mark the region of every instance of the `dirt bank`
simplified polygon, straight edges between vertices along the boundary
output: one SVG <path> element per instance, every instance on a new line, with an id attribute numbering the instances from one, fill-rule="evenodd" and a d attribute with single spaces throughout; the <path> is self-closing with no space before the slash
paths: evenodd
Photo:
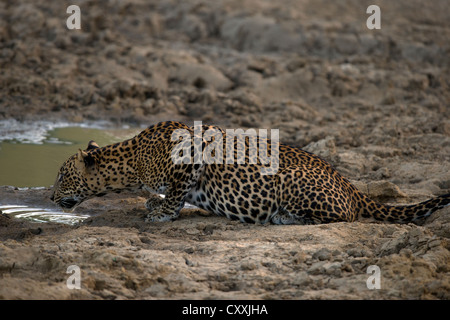
<path id="1" fill-rule="evenodd" d="M 31 223 L 0 215 L 0 268 L 1 276 L 0 297 L 4 299 L 151 299 L 158 298 L 181 299 L 417 299 L 449 299 L 449 238 L 450 212 L 448 208 L 437 213 L 422 226 L 366 223 L 341 223 L 313 226 L 285 226 L 244 224 L 213 216 L 199 210 L 185 209 L 176 222 L 147 224 L 143 222 L 146 211 L 143 207 L 146 198 L 125 194 L 120 197 L 109 197 L 83 204 L 79 210 L 95 212 L 95 216 L 87 220 L 81 225 L 73 227 L 50 223 L 45 224 Z M 69 290 L 67 286 L 67 267 L 77 265 L 81 271 L 81 290 Z M 367 270 L 372 264 L 380 268 L 380 290 L 369 290 L 366 283 L 369 277 Z M 29 203 L 41 202 L 48 191 L 40 191 L 28 198 Z M 1 194 L 26 192 L 2 188 Z"/>
<path id="2" fill-rule="evenodd" d="M 369 31 L 366 27 L 368 1 L 182 1 L 131 1 L 110 2 L 74 1 L 82 11 L 82 30 L 67 30 L 65 23 L 68 16 L 65 2 L 31 1 L 21 0 L 0 2 L 0 119 L 69 121 L 106 120 L 118 123 L 152 124 L 162 120 L 201 121 L 229 128 L 258 128 L 279 129 L 281 141 L 305 148 L 325 158 L 362 190 L 381 202 L 396 204 L 415 203 L 450 191 L 450 72 L 449 67 L 450 9 L 446 0 L 422 1 L 378 1 L 382 14 L 382 29 Z M 436 213 L 421 225 L 398 225 L 374 223 L 343 223 L 315 226 L 248 225 L 226 220 L 198 210 L 185 210 L 176 222 L 148 224 L 143 222 L 145 194 L 119 196 L 90 200 L 77 209 L 93 215 L 81 225 L 37 224 L 0 216 L 0 298 L 72 299 L 237 298 L 262 299 L 450 299 L 450 208 Z M 0 186 L 0 202 L 50 206 L 47 190 L 20 190 Z M 81 271 L 81 290 L 69 290 L 66 285 L 69 265 L 77 265 Z M 368 290 L 366 283 L 370 265 L 379 266 L 381 274 L 381 290 Z"/>

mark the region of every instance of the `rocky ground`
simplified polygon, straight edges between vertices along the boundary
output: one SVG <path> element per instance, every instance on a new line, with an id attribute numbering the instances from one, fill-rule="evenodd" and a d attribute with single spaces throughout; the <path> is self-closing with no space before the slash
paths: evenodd
<path id="1" fill-rule="evenodd" d="M 68 3 L 61 1 L 19 1 L 0 2 L 0 119 L 69 121 L 106 120 L 116 123 L 151 124 L 164 120 L 202 121 L 228 128 L 256 128 L 279 129 L 281 141 L 313 151 L 329 161 L 361 190 L 379 201 L 394 204 L 415 203 L 450 191 L 450 44 L 450 9 L 446 0 L 420 1 L 380 1 L 382 24 L 380 30 L 368 30 L 366 25 L 368 1 L 233 1 L 71 1 L 81 7 L 82 30 L 67 30 L 66 25 Z M 148 224 L 143 223 L 145 194 L 91 199 L 77 209 L 94 215 L 81 225 L 37 224 L 0 216 L 0 298 L 75 299 L 234 298 L 263 299 L 450 299 L 450 208 L 439 211 L 422 224 L 342 223 L 314 226 L 285 226 L 240 224 L 197 210 L 185 210 L 176 222 Z M 8 187 L 0 187 L 0 198 L 48 206 L 48 190 L 18 190 Z M 66 285 L 69 265 L 78 265 L 81 271 L 81 290 L 69 290 Z M 372 264 L 380 268 L 381 289 L 367 289 L 368 269 Z"/>

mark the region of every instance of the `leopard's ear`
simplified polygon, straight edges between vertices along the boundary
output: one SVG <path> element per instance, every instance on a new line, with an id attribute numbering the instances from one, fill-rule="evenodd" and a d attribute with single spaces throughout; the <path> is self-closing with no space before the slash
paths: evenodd
<path id="1" fill-rule="evenodd" d="M 84 162 L 84 158 L 87 157 L 88 153 L 87 155 L 87 152 L 80 149 L 78 149 L 77 158 L 78 161 L 83 162 Z"/>
<path id="2" fill-rule="evenodd" d="M 95 141 L 91 140 L 91 142 L 90 140 L 86 149 L 86 151 L 87 151 L 99 148 L 99 146 Z"/>
<path id="3" fill-rule="evenodd" d="M 91 155 L 87 153 L 87 152 L 80 149 L 79 150 L 77 155 L 77 159 L 81 162 L 84 162 L 84 164 L 86 168 L 90 168 L 94 166 L 95 164 L 95 158 Z"/>

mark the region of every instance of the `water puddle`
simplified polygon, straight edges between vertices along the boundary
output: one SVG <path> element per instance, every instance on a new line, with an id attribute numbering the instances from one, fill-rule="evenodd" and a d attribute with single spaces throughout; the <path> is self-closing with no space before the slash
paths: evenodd
<path id="1" fill-rule="evenodd" d="M 15 218 L 23 219 L 28 220 L 34 222 L 54 222 L 72 225 L 74 225 L 80 222 L 89 217 L 89 215 L 86 215 L 74 213 L 65 213 L 61 211 L 54 210 L 35 207 L 29 207 L 25 205 L 0 205 L 0 212 Z"/>

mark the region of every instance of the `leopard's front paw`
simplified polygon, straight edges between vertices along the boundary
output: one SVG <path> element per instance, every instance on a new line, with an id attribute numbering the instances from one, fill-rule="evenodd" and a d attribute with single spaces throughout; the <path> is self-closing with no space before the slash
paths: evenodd
<path id="1" fill-rule="evenodd" d="M 145 222 L 165 222 L 170 221 L 172 220 L 170 216 L 164 215 L 156 215 L 148 214 L 145 219 Z"/>
<path id="2" fill-rule="evenodd" d="M 166 212 L 162 210 L 159 207 L 159 209 L 148 214 L 145 219 L 145 222 L 164 222 L 171 221 L 175 220 L 178 216 L 180 214 L 176 213 L 172 213 Z"/>
<path id="3" fill-rule="evenodd" d="M 158 196 L 155 196 L 150 198 L 146 201 L 145 206 L 148 210 L 152 211 L 156 210 L 161 207 L 162 203 L 163 203 L 164 199 Z"/>

